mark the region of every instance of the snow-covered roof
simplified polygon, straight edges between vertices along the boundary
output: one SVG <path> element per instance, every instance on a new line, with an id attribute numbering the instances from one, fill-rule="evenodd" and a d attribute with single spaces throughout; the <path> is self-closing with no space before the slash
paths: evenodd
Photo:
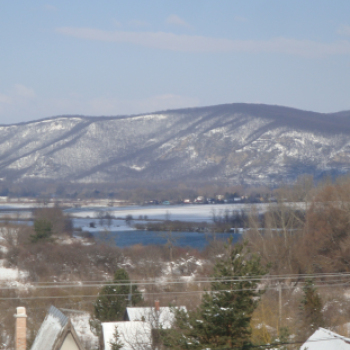
<path id="1" fill-rule="evenodd" d="M 30 350 L 49 350 L 53 349 L 56 341 L 63 331 L 65 327 L 68 323 L 68 319 L 63 313 L 53 306 L 51 306 L 47 315 L 40 328 L 33 344 Z"/>
<path id="2" fill-rule="evenodd" d="M 134 321 L 128 322 L 110 322 L 102 323 L 102 327 L 104 343 L 104 350 L 112 350 L 110 343 L 115 341 L 114 336 L 116 326 L 119 334 L 119 342 L 123 344 L 122 350 L 151 350 L 152 346 L 152 327 L 148 322 Z"/>
<path id="3" fill-rule="evenodd" d="M 51 350 L 68 349 L 83 350 L 83 347 L 69 318 L 65 315 L 59 310 L 53 306 L 51 306 L 40 328 L 33 344 L 30 350 Z"/>
<path id="4" fill-rule="evenodd" d="M 126 307 L 126 311 L 129 321 L 145 321 L 150 323 L 153 329 L 159 327 L 166 328 L 171 328 L 172 325 L 175 319 L 175 316 L 171 308 L 167 307 L 160 307 L 158 313 L 154 307 Z M 182 306 L 179 309 L 187 311 L 186 307 Z"/>
<path id="5" fill-rule="evenodd" d="M 300 350 L 350 350 L 350 339 L 342 336 L 329 330 L 322 328 L 318 328 L 307 340 L 300 348 Z"/>
<path id="6" fill-rule="evenodd" d="M 90 318 L 90 314 L 86 312 L 86 313 L 80 312 L 82 313 L 73 313 L 69 315 L 70 317 L 71 322 L 75 329 L 76 333 L 84 347 L 88 349 L 94 349 L 98 348 L 98 344 L 99 342 L 98 338 L 91 330 L 90 324 L 89 322 Z"/>

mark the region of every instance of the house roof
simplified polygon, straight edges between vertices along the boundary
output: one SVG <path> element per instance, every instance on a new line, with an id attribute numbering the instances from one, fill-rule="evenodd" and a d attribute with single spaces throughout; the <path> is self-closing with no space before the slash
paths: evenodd
<path id="1" fill-rule="evenodd" d="M 150 323 L 153 328 L 157 328 L 157 326 L 164 328 L 170 328 L 175 320 L 175 316 L 171 308 L 167 307 L 159 307 L 159 313 L 156 312 L 155 308 L 151 307 L 126 307 L 126 311 L 129 321 L 145 321 Z M 185 311 L 187 311 L 186 307 L 182 306 L 178 308 Z"/>
<path id="2" fill-rule="evenodd" d="M 122 350 L 151 350 L 152 346 L 152 327 L 148 322 L 134 321 L 128 322 L 108 322 L 102 323 L 102 328 L 104 343 L 104 350 L 111 350 L 111 342 L 115 341 L 114 336 L 116 326 L 119 334 L 119 340 L 123 345 Z"/>
<path id="3" fill-rule="evenodd" d="M 71 324 L 69 318 L 65 316 L 62 312 L 53 306 L 51 306 L 38 332 L 34 342 L 30 350 L 56 350 L 60 344 L 62 344 L 66 336 L 70 332 L 74 339 L 78 348 L 82 350 L 82 348 L 76 335 L 74 328 Z"/>
<path id="4" fill-rule="evenodd" d="M 74 327 L 74 329 L 80 340 L 82 340 L 84 345 L 88 348 L 91 347 L 91 349 L 97 349 L 98 347 L 99 341 L 98 336 L 97 336 L 92 332 L 89 321 L 90 319 L 90 314 L 86 312 L 85 313 L 81 312 L 83 313 L 72 313 L 69 315 L 70 319 L 71 322 Z"/>
<path id="5" fill-rule="evenodd" d="M 322 328 L 318 328 L 307 340 L 300 348 L 300 350 L 350 350 L 350 338 L 343 337 L 338 334 L 326 329 Z"/>

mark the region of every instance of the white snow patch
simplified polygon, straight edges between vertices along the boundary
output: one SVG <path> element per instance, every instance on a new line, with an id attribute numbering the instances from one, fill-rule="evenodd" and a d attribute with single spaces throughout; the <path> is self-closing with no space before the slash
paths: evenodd
<path id="1" fill-rule="evenodd" d="M 159 114 L 154 114 L 156 115 L 149 114 L 151 115 L 146 115 L 129 118 L 132 120 L 163 120 L 169 118 L 165 115 Z"/>
<path id="2" fill-rule="evenodd" d="M 130 165 L 130 168 L 135 170 L 137 171 L 141 171 L 146 168 L 144 167 L 146 166 L 141 167 L 136 165 L 132 165 L 131 167 Z"/>
<path id="3" fill-rule="evenodd" d="M 5 261 L 4 259 L 0 259 L 0 281 L 4 282 L 5 281 L 15 281 L 21 278 L 23 278 L 27 277 L 28 273 L 24 271 L 14 268 L 8 268 L 3 266 Z"/>
<path id="4" fill-rule="evenodd" d="M 18 279 L 19 274 L 17 269 L 7 268 L 6 268 L 2 266 L 0 268 L 0 280 L 3 281 L 14 280 Z"/>

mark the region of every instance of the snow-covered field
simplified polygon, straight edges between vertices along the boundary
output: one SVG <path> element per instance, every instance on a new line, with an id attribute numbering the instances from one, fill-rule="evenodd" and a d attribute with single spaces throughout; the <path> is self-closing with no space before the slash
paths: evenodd
<path id="1" fill-rule="evenodd" d="M 0 210 L 6 210 L 23 209 L 29 209 L 33 208 L 38 207 L 38 203 L 7 203 L 5 204 L 0 204 Z"/>
<path id="2" fill-rule="evenodd" d="M 120 207 L 96 206 L 76 208 L 67 209 L 64 211 L 76 219 L 92 219 L 97 223 L 99 212 L 107 212 L 116 218 L 124 218 L 129 215 L 136 219 L 147 217 L 148 220 L 167 220 L 165 219 L 175 220 L 197 222 L 208 222 L 212 221 L 214 215 L 223 215 L 228 210 L 231 214 L 233 210 L 238 212 L 243 211 L 249 213 L 253 207 L 259 212 L 265 212 L 272 204 L 262 203 L 254 204 L 237 203 L 233 204 L 199 205 L 168 205 L 146 206 L 128 206 Z M 9 218 L 28 219 L 32 219 L 31 203 L 17 204 L 9 203 L 5 205 L 0 205 L 0 219 Z M 300 209 L 303 207 L 304 203 L 289 203 L 286 205 L 294 206 Z M 120 222 L 116 225 L 124 226 L 126 225 Z M 85 225 L 78 225 L 79 228 Z M 18 212 L 16 209 L 20 209 Z"/>
<path id="3" fill-rule="evenodd" d="M 248 213 L 254 208 L 259 212 L 265 212 L 272 204 L 265 203 L 251 204 L 238 204 L 195 205 L 170 205 L 148 206 L 133 206 L 97 208 L 84 208 L 70 209 L 65 212 L 72 214 L 71 215 L 73 218 L 87 218 L 96 219 L 99 212 L 102 211 L 108 211 L 112 216 L 124 218 L 128 215 L 132 215 L 135 220 L 141 217 L 147 216 L 147 219 L 154 220 L 165 220 L 165 219 L 196 222 L 212 221 L 214 215 L 223 215 L 227 210 L 231 213 L 235 211 L 239 212 L 244 211 Z M 301 209 L 305 203 L 288 203 L 287 205 Z"/>
<path id="4" fill-rule="evenodd" d="M 128 215 L 131 215 L 135 219 L 146 216 L 151 220 L 165 220 L 165 219 L 196 222 L 212 221 L 213 215 L 223 215 L 226 210 L 232 212 L 233 210 L 239 212 L 242 210 L 249 212 L 253 205 L 251 204 L 218 204 L 216 205 L 172 205 L 150 206 L 135 206 L 121 207 L 103 208 L 71 209 L 66 211 L 74 218 L 89 218 L 97 220 L 98 212 L 102 210 L 107 211 L 114 216 L 124 218 Z M 268 204 L 256 204 L 255 206 L 258 211 L 266 211 Z"/>

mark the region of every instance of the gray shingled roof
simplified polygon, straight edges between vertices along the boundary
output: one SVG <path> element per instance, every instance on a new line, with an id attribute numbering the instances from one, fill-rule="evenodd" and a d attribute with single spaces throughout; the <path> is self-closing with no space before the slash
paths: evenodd
<path id="1" fill-rule="evenodd" d="M 51 306 L 47 315 L 40 328 L 33 344 L 30 350 L 52 350 L 55 343 L 58 338 L 63 331 L 68 322 L 68 318 L 59 310 L 53 306 Z"/>

